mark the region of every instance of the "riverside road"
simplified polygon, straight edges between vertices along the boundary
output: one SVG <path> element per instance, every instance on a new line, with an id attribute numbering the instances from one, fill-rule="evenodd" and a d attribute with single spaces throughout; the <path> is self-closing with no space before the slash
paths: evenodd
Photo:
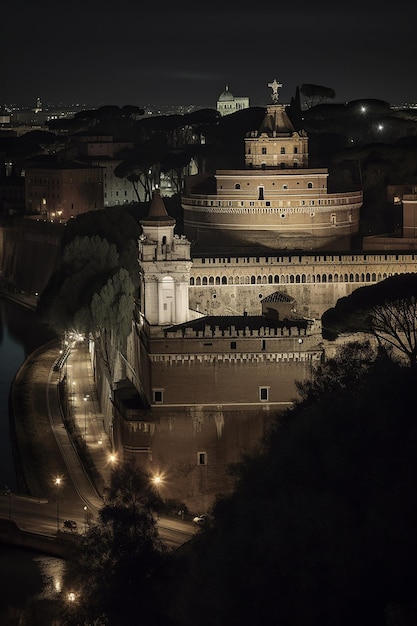
<path id="1" fill-rule="evenodd" d="M 63 464 L 64 471 L 50 477 L 50 482 L 53 487 L 49 497 L 29 497 L 25 495 L 12 493 L 6 490 L 0 496 L 0 516 L 4 519 L 14 521 L 21 529 L 50 536 L 57 536 L 57 531 L 64 532 L 63 522 L 67 519 L 77 521 L 77 532 L 85 532 L 88 523 L 94 520 L 103 502 L 101 494 L 91 480 L 82 463 L 75 447 L 65 427 L 58 392 L 58 384 L 63 372 L 54 370 L 54 365 L 60 354 L 58 342 L 53 346 L 49 345 L 29 357 L 21 369 L 27 368 L 34 372 L 42 371 L 42 367 L 37 368 L 36 359 L 43 358 L 44 380 L 36 380 L 38 397 L 43 398 L 44 406 L 39 408 L 40 413 L 47 416 L 55 445 Z M 84 438 L 95 467 L 104 485 L 108 481 L 111 469 L 109 459 L 111 451 L 111 443 L 104 429 L 104 424 L 96 393 L 88 347 L 85 341 L 74 341 L 63 366 L 70 391 L 69 398 L 72 414 Z M 174 547 L 183 545 L 197 530 L 193 524 L 175 518 L 161 517 L 158 521 L 159 534 L 164 542 Z M 44 365 L 45 351 L 49 359 L 47 369 Z M 40 454 L 48 454 L 48 450 L 39 450 Z M 43 390 L 39 395 L 39 385 Z M 19 380 L 19 373 L 15 379 Z"/>

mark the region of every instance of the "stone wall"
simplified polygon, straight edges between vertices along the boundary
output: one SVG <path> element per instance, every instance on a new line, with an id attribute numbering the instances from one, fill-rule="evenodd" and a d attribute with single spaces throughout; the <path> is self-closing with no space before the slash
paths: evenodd
<path id="1" fill-rule="evenodd" d="M 51 275 L 57 266 L 60 248 L 60 241 L 64 225 L 41 221 L 22 219 L 9 226 L 1 226 L 0 231 L 0 267 L 4 284 L 29 294 L 40 294 L 47 284 Z"/>
<path id="2" fill-rule="evenodd" d="M 326 309 L 335 305 L 339 298 L 349 295 L 357 288 L 379 282 L 392 275 L 417 271 L 417 253 L 409 252 L 393 252 L 383 253 L 351 252 L 340 254 L 291 254 L 279 256 L 239 257 L 210 257 L 194 258 L 190 281 L 190 308 L 209 315 L 242 315 L 245 311 L 250 315 L 259 315 L 261 311 L 261 299 L 277 291 L 283 291 L 294 297 L 298 305 L 297 314 L 318 320 Z"/>

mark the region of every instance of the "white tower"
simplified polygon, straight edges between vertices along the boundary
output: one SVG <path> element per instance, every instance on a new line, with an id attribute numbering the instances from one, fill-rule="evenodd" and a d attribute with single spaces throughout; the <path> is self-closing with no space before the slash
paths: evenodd
<path id="1" fill-rule="evenodd" d="M 140 221 L 143 231 L 139 240 L 139 254 L 141 305 L 141 310 L 150 325 L 164 325 L 179 324 L 189 320 L 189 280 L 192 263 L 190 255 L 190 242 L 183 236 L 174 235 L 175 219 L 169 216 L 159 191 L 155 189 L 147 218 Z"/>

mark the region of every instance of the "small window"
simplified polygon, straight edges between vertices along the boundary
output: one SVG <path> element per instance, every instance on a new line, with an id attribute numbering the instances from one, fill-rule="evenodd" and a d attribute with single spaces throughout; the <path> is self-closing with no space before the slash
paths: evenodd
<path id="1" fill-rule="evenodd" d="M 156 404 L 162 404 L 163 402 L 163 389 L 154 389 L 153 392 L 153 402 Z"/>
<path id="2" fill-rule="evenodd" d="M 259 398 L 261 402 L 268 402 L 269 400 L 269 387 L 259 387 Z"/>
<path id="3" fill-rule="evenodd" d="M 266 147 L 262 147 L 262 153 L 263 155 L 267 154 L 267 149 Z"/>
<path id="4" fill-rule="evenodd" d="M 285 147 L 281 147 L 280 152 L 281 154 L 285 154 Z"/>
<path id="5" fill-rule="evenodd" d="M 207 465 L 207 453 L 205 452 L 199 452 L 201 451 L 197 452 L 197 464 L 201 466 L 203 465 Z"/>
<path id="6" fill-rule="evenodd" d="M 231 341 L 230 345 L 230 349 L 236 349 L 236 341 Z"/>

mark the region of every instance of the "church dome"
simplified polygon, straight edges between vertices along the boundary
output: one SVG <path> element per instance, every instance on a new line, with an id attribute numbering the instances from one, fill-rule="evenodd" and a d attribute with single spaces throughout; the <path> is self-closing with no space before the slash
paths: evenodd
<path id="1" fill-rule="evenodd" d="M 226 88 L 220 95 L 218 99 L 219 102 L 233 101 L 234 99 L 234 97 L 232 93 L 228 90 L 228 86 L 226 86 Z"/>

